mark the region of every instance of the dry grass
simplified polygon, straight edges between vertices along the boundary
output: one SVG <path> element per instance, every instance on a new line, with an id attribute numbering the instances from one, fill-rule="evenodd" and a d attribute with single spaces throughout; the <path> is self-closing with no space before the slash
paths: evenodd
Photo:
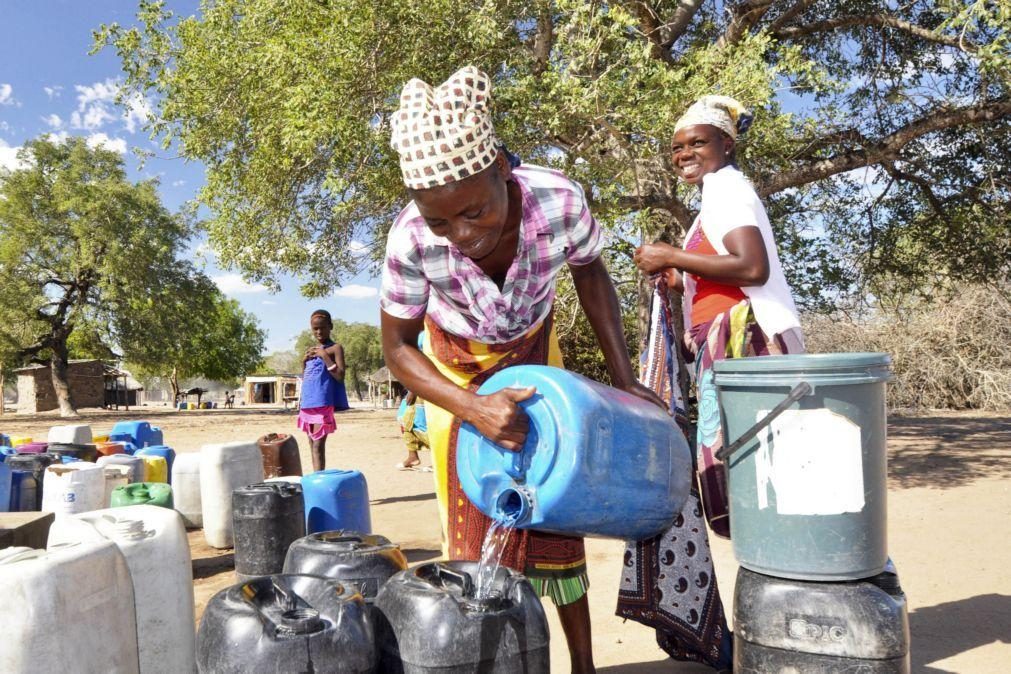
<path id="1" fill-rule="evenodd" d="M 889 387 L 889 404 L 892 409 L 974 409 L 996 411 L 1011 409 L 1011 297 L 991 288 L 969 287 L 947 301 L 918 301 L 898 309 L 878 309 L 871 318 L 855 319 L 844 316 L 810 316 L 805 318 L 805 336 L 809 352 L 883 351 L 891 354 L 896 379 Z"/>

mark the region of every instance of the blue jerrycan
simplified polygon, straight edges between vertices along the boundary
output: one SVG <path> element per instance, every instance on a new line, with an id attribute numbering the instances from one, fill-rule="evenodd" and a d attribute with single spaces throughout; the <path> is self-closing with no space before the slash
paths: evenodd
<path id="1" fill-rule="evenodd" d="M 637 540 L 651 537 L 669 526 L 687 497 L 693 472 L 689 446 L 673 419 L 658 407 L 632 395 L 565 370 L 541 365 L 522 365 L 504 369 L 491 377 L 477 391 L 484 396 L 508 387 L 536 387 L 536 395 L 519 404 L 530 420 L 529 432 L 521 452 L 507 451 L 482 436 L 467 422 L 461 426 L 457 446 L 457 472 L 466 495 L 486 516 L 503 521 L 514 521 L 517 527 L 567 534 Z"/>

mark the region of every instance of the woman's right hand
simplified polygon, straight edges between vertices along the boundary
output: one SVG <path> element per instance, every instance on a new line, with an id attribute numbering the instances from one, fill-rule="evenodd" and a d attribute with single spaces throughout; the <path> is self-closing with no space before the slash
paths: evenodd
<path id="1" fill-rule="evenodd" d="M 652 274 L 657 273 L 666 268 L 674 266 L 672 261 L 677 249 L 670 245 L 661 242 L 645 244 L 638 247 L 633 255 L 633 262 L 641 271 L 647 274 Z"/>
<path id="2" fill-rule="evenodd" d="M 537 391 L 533 386 L 521 389 L 507 388 L 488 395 L 475 396 L 468 420 L 482 436 L 507 450 L 515 452 L 521 451 L 529 429 L 529 418 L 517 404 L 532 397 Z"/>

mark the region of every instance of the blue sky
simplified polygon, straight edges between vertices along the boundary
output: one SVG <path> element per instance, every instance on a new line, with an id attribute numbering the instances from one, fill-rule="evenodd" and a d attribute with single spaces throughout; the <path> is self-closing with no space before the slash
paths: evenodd
<path id="1" fill-rule="evenodd" d="M 13 167 L 17 148 L 27 140 L 45 133 L 80 136 L 122 153 L 133 180 L 158 178 L 163 203 L 174 212 L 194 196 L 204 181 L 204 166 L 177 158 L 174 153 L 161 150 L 141 128 L 147 107 L 144 101 L 137 101 L 133 110 L 126 114 L 112 102 L 121 73 L 118 62 L 112 49 L 89 57 L 93 30 L 103 23 L 135 24 L 136 3 L 131 0 L 38 0 L 34 1 L 0 0 L 0 11 L 4 17 L 4 39 L 0 41 L 0 165 Z M 377 279 L 364 276 L 350 279 L 331 297 L 311 301 L 300 296 L 298 278 L 283 277 L 281 292 L 271 295 L 262 285 L 245 283 L 235 271 L 218 269 L 212 252 L 196 241 L 192 254 L 225 293 L 239 301 L 244 309 L 256 315 L 267 334 L 267 352 L 289 347 L 298 333 L 308 325 L 309 315 L 314 308 L 325 308 L 341 319 L 378 324 Z M 181 15 L 194 14 L 197 4 L 196 0 L 170 0 L 167 5 Z M 157 155 L 140 169 L 132 148 L 154 151 Z"/>

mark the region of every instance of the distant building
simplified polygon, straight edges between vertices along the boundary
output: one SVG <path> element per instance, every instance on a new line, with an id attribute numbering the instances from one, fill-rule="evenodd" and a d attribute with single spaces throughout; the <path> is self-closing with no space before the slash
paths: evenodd
<path id="1" fill-rule="evenodd" d="M 98 359 L 69 360 L 67 376 L 71 403 L 76 409 L 122 405 L 136 406 L 143 403 L 143 387 L 126 372 L 109 366 Z M 58 405 L 52 381 L 52 374 L 49 366 L 35 364 L 13 371 L 17 376 L 17 412 L 31 414 L 57 409 Z"/>
<path id="2" fill-rule="evenodd" d="M 297 404 L 300 397 L 301 383 L 301 378 L 295 375 L 287 374 L 271 375 L 249 376 L 245 378 L 243 389 L 243 400 L 246 405 L 276 405 L 283 404 L 286 408 L 289 403 Z"/>

